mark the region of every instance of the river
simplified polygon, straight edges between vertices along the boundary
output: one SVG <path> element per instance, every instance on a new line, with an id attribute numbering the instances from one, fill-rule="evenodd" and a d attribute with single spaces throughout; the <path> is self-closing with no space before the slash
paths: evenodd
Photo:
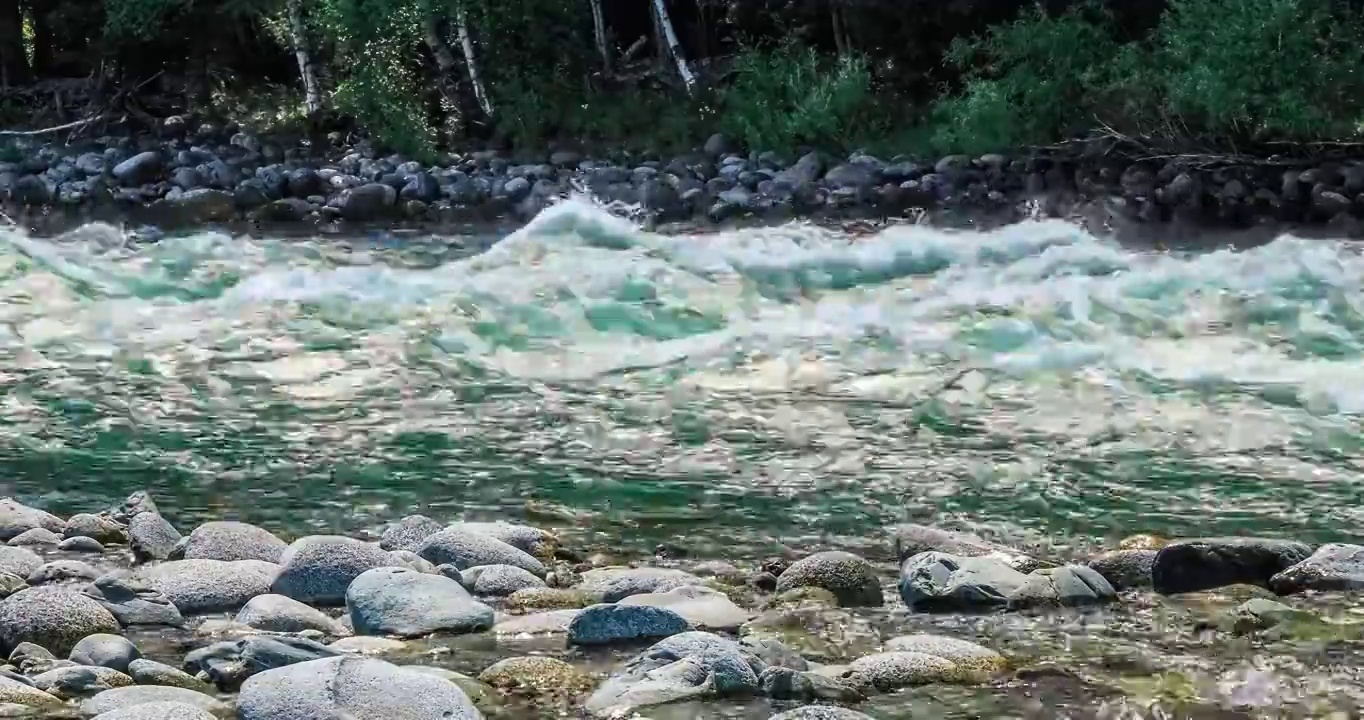
<path id="1" fill-rule="evenodd" d="M 406 514 L 519 520 L 557 528 L 585 550 L 633 560 L 655 555 L 752 564 L 765 557 L 836 546 L 891 560 L 885 528 L 905 520 L 968 530 L 1058 557 L 1078 557 L 1140 531 L 1172 536 L 1250 534 L 1318 542 L 1359 541 L 1364 519 L 1360 475 L 1364 454 L 1364 257 L 1350 243 L 1283 236 L 1258 248 L 1177 253 L 1124 248 L 1059 221 L 1027 222 L 980 234 L 902 225 L 857 238 L 803 224 L 693 235 L 651 234 L 582 202 L 569 200 L 503 238 L 253 240 L 208 233 L 131 244 L 109 226 L 89 226 L 52 240 L 0 232 L 0 491 L 61 514 L 100 510 L 145 487 L 179 528 L 230 516 L 283 534 L 364 533 Z M 1169 637 L 1146 660 L 1209 680 L 1200 697 L 1211 706 L 1243 705 L 1249 685 L 1334 687 L 1352 671 L 1272 667 L 1282 653 L 1183 646 Z M 1113 637 L 1150 638 L 1127 618 Z M 1216 695 L 1235 673 L 1264 674 Z"/>

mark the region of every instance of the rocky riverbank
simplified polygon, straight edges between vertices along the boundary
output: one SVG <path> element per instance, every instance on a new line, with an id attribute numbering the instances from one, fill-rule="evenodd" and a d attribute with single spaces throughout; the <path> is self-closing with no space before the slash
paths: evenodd
<path id="1" fill-rule="evenodd" d="M 576 192 L 588 194 L 616 211 L 643 217 L 646 221 L 696 224 L 786 220 L 921 217 L 1007 222 L 1030 216 L 1076 216 L 1103 200 L 1103 214 L 1134 223 L 1157 224 L 1175 221 L 1230 229 L 1268 222 L 1326 226 L 1354 235 L 1364 214 L 1364 162 L 1211 164 L 1208 160 L 1129 160 L 1084 150 L 1033 152 L 1021 155 L 951 156 L 929 160 L 861 154 L 835 159 L 818 153 L 739 152 L 719 134 L 695 152 L 675 156 L 595 159 L 567 150 L 532 158 L 510 158 L 493 151 L 448 155 L 431 164 L 377 153 L 363 143 L 343 147 L 338 136 L 322 149 L 174 116 L 156 138 L 107 137 L 70 145 L 18 139 L 0 170 L 0 192 L 10 216 L 39 231 L 59 229 L 87 219 L 120 220 L 172 229 L 242 221 L 327 230 L 376 224 L 434 227 L 529 218 L 556 198 Z"/>
<path id="2" fill-rule="evenodd" d="M 1182 630 L 1236 639 L 1355 642 L 1364 637 L 1364 622 L 1336 623 L 1270 598 L 1272 594 L 1356 592 L 1364 586 L 1364 547 L 1250 538 L 1168 540 L 1137 535 L 1096 556 L 1076 560 L 1042 557 L 967 534 L 911 524 L 892 529 L 885 553 L 899 573 L 845 551 L 814 551 L 744 567 L 715 559 L 622 566 L 600 556 L 584 557 L 555 531 L 506 522 L 445 522 L 422 516 L 403 517 L 367 538 L 316 534 L 287 542 L 265 528 L 237 522 L 207 521 L 183 536 L 143 492 L 113 509 L 63 519 L 6 498 L 0 504 L 0 647 L 9 663 L 0 668 L 0 708 L 4 716 L 91 717 L 106 720 L 202 719 L 283 720 L 338 716 L 371 718 L 624 717 L 646 708 L 652 717 L 708 717 L 712 707 L 738 708 L 724 717 L 855 720 L 881 716 L 876 702 L 922 687 L 952 698 L 951 688 L 1007 694 L 1023 705 L 1060 693 L 1074 710 L 1144 701 L 1137 683 L 1112 685 L 1082 668 L 995 647 L 963 633 L 965 618 L 1087 613 L 1099 622 L 1122 607 L 1151 608 L 1159 597 L 1196 597 L 1200 609 Z M 1214 599 L 1231 585 L 1244 587 L 1238 600 Z M 1199 705 L 1197 690 L 1181 689 L 1185 709 Z M 1174 620 L 1147 613 L 1142 623 Z"/>

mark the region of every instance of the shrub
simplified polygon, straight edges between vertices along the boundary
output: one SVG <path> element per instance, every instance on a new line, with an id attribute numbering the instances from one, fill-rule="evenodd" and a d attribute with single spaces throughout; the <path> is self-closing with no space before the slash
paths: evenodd
<path id="1" fill-rule="evenodd" d="M 981 152 L 1051 141 L 1092 124 L 1096 99 L 1108 94 L 1105 87 L 1111 76 L 1109 65 L 1121 50 L 1110 16 L 1100 3 L 1088 2 L 1057 16 L 1050 15 L 1040 5 L 1011 22 L 995 25 L 982 37 L 956 39 L 946 59 L 963 73 L 965 87 L 958 93 L 946 96 L 933 108 L 934 142 L 940 149 Z"/>
<path id="2" fill-rule="evenodd" d="M 1262 0 L 1252 3 L 1241 0 L 1172 0 L 1155 36 L 1156 65 L 1162 69 L 1169 112 L 1184 119 L 1186 123 L 1218 135 L 1256 138 L 1266 136 L 1312 137 L 1349 135 L 1356 132 L 1364 93 L 1363 66 L 1357 49 L 1361 35 L 1357 18 L 1332 0 Z"/>
<path id="3" fill-rule="evenodd" d="M 862 55 L 851 54 L 826 62 L 814 49 L 791 41 L 772 49 L 746 50 L 736 59 L 730 84 L 721 91 L 719 101 L 723 129 L 752 148 L 788 149 L 805 143 L 828 146 L 844 146 L 863 133 L 871 118 L 873 96 L 870 67 Z"/>

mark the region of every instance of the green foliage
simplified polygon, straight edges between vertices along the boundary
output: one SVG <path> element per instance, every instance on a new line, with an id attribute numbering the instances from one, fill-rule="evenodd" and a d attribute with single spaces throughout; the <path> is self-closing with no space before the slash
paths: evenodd
<path id="1" fill-rule="evenodd" d="M 180 0 L 105 0 L 105 32 L 114 38 L 121 39 L 148 39 L 154 37 L 161 29 L 167 17 L 184 5 Z"/>
<path id="2" fill-rule="evenodd" d="M 844 146 L 861 136 L 872 119 L 873 99 L 871 72 L 866 58 L 854 54 L 828 61 L 812 48 L 792 41 L 770 50 L 747 50 L 735 61 L 732 82 L 720 92 L 720 118 L 724 130 L 753 148 L 771 149 L 788 148 L 804 143 L 833 146 Z"/>
<path id="3" fill-rule="evenodd" d="M 1173 0 L 1157 31 L 1152 72 L 1160 71 L 1169 112 L 1214 134 L 1247 137 L 1270 135 L 1301 137 L 1353 134 L 1356 130 L 1364 95 L 1359 48 L 1361 37 L 1359 17 L 1332 0 L 1262 0 L 1252 3 L 1235 0 Z"/>
<path id="4" fill-rule="evenodd" d="M 380 145 L 412 157 L 427 158 L 434 152 L 433 133 L 414 92 L 415 83 L 408 69 L 393 56 L 393 49 L 375 41 L 367 45 L 369 61 L 358 63 L 338 85 L 334 100 L 338 109 L 355 117 Z"/>
<path id="5" fill-rule="evenodd" d="M 1095 99 L 1108 96 L 1109 64 L 1120 53 L 1109 13 L 1100 5 L 1091 1 L 1052 17 L 1040 5 L 1012 22 L 996 25 L 980 38 L 960 38 L 953 43 L 947 59 L 965 74 L 964 90 L 939 101 L 934 111 L 935 143 L 945 149 L 981 152 L 1050 141 L 1091 124 Z"/>

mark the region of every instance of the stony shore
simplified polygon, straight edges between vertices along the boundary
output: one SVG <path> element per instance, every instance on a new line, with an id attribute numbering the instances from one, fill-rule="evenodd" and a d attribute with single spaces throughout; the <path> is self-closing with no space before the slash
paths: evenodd
<path id="1" fill-rule="evenodd" d="M 509 522 L 444 522 L 422 516 L 403 517 L 370 537 L 310 535 L 287 542 L 267 529 L 239 522 L 208 521 L 182 536 L 146 493 L 136 493 L 116 508 L 62 519 L 6 497 L 0 503 L 0 653 L 0 713 L 5 717 L 96 717 L 100 720 L 303 720 L 317 717 L 472 719 L 487 717 L 624 717 L 678 706 L 760 702 L 774 720 L 867 720 L 861 710 L 877 697 L 913 688 L 996 686 L 1027 697 L 1047 684 L 1066 683 L 1071 694 L 1121 694 L 1076 670 L 1018 656 L 954 635 L 950 618 L 984 614 L 1084 612 L 1234 586 L 1256 587 L 1259 595 L 1215 614 L 1193 631 L 1262 638 L 1274 633 L 1302 640 L 1356 641 L 1364 637 L 1364 623 L 1334 623 L 1271 598 L 1306 592 L 1357 592 L 1364 587 L 1364 547 L 1255 538 L 1166 539 L 1137 535 L 1093 557 L 1068 562 L 1010 548 L 972 535 L 913 524 L 892 528 L 885 554 L 897 558 L 898 578 L 855 553 L 813 550 L 802 557 L 767 560 L 746 568 L 716 559 L 623 566 L 601 557 L 583 557 L 553 531 Z M 449 668 L 458 638 L 474 638 L 495 649 L 487 665 L 468 675 Z M 517 651 L 528 637 L 561 647 L 560 655 Z M 868 614 L 891 610 L 889 633 L 868 630 Z M 926 615 L 940 632 L 915 632 L 909 620 Z M 603 665 L 602 650 L 627 651 Z"/>
<path id="2" fill-rule="evenodd" d="M 0 195 L 10 216 L 41 232 L 89 219 L 120 220 L 172 229 L 245 221 L 323 231 L 377 224 L 439 228 L 501 220 L 526 220 L 555 199 L 577 191 L 589 194 L 614 211 L 642 216 L 647 222 L 702 224 L 781 221 L 796 218 L 833 220 L 964 216 L 995 224 L 1033 216 L 1077 216 L 1102 200 L 1104 213 L 1132 223 L 1160 225 L 1172 221 L 1221 228 L 1242 228 L 1267 223 L 1332 227 L 1334 233 L 1355 234 L 1364 213 L 1364 162 L 1307 165 L 1269 162 L 1218 165 L 1181 159 L 1136 161 L 1083 151 L 921 159 L 860 154 L 835 159 L 818 153 L 739 152 L 719 134 L 695 152 L 676 156 L 599 160 L 566 150 L 535 158 L 510 158 L 493 151 L 449 155 L 432 164 L 378 154 L 364 144 L 317 149 L 177 117 L 167 120 L 159 138 L 106 137 L 69 145 L 19 139 L 17 160 L 0 163 Z"/>

